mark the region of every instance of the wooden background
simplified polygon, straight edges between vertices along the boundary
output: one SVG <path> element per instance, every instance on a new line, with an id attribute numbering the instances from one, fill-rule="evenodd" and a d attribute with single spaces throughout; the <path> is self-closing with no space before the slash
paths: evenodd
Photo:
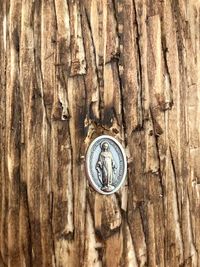
<path id="1" fill-rule="evenodd" d="M 156 267 L 200 267 L 200 47 L 200 1 L 196 0 L 17 0 L 0 0 L 0 190 L 0 266 L 21 267 L 29 266 L 40 267 L 101 267 L 137 267 L 141 266 Z M 110 196 L 103 196 L 93 191 L 87 182 L 84 167 L 86 150 L 91 141 L 100 134 L 108 134 L 118 139 L 125 148 L 128 161 L 127 182 L 120 191 Z"/>

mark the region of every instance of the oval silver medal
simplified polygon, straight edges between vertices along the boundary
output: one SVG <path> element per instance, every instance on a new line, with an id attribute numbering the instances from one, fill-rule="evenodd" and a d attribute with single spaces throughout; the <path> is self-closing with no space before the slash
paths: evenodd
<path id="1" fill-rule="evenodd" d="M 114 138 L 110 136 L 106 135 L 102 135 L 93 140 L 89 147 L 87 151 L 86 158 L 86 169 L 89 181 L 93 188 L 99 193 L 108 195 L 113 193 L 117 191 L 122 185 L 126 177 L 127 169 L 127 165 L 126 156 L 123 148 L 119 142 Z"/>

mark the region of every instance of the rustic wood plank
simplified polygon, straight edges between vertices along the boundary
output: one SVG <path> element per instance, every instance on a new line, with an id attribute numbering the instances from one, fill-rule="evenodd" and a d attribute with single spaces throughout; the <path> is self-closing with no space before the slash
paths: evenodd
<path id="1" fill-rule="evenodd" d="M 23 266 L 83 266 L 87 267 L 94 266 L 154 267 L 177 266 L 199 267 L 200 261 L 200 181 L 199 159 L 200 155 L 200 126 L 199 122 L 200 104 L 200 91 L 199 87 L 200 73 L 200 5 L 199 1 L 105 0 L 40 0 L 30 1 L 26 0 L 6 1 L 1 0 L 0 23 L 0 204 L 0 266 L 18 267 Z M 102 134 L 109 134 L 121 142 L 125 149 L 128 162 L 127 180 L 122 188 L 112 196 L 100 195 L 91 188 L 85 175 L 85 154 L 88 146 L 93 139 Z"/>

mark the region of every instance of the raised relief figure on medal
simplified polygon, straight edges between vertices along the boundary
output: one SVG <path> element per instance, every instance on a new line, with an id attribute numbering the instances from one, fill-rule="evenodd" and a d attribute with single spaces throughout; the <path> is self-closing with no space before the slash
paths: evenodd
<path id="1" fill-rule="evenodd" d="M 98 177 L 102 185 L 101 190 L 107 192 L 113 191 L 115 187 L 112 184 L 117 167 L 114 161 L 113 156 L 109 149 L 109 144 L 108 142 L 104 142 L 100 145 L 101 147 L 101 151 L 96 165 L 96 169 L 98 174 Z"/>
<path id="2" fill-rule="evenodd" d="M 115 138 L 108 135 L 101 135 L 93 140 L 89 146 L 87 150 L 86 159 L 86 172 L 91 186 L 98 192 L 102 194 L 108 195 L 116 192 L 122 185 L 125 179 L 126 175 L 127 167 L 126 156 L 123 148 L 119 142 Z"/>

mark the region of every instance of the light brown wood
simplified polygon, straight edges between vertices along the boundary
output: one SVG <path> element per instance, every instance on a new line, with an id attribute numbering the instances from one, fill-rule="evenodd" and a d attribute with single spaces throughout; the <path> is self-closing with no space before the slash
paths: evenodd
<path id="1" fill-rule="evenodd" d="M 200 2 L 196 0 L 187 1 L 175 0 L 33 0 L 0 0 L 0 188 L 0 266 L 19 267 L 51 267 L 101 267 L 143 267 L 200 267 L 200 83 Z M 109 134 L 119 140 L 125 148 L 128 161 L 128 170 L 126 184 L 114 195 L 104 196 L 97 193 L 89 186 L 85 173 L 85 155 L 87 147 L 93 139 L 102 134 Z"/>

